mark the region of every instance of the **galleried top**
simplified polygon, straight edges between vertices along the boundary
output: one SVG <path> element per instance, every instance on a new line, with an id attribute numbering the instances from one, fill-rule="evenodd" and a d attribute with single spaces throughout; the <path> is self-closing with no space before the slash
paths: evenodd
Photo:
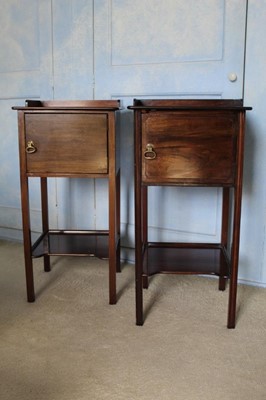
<path id="1" fill-rule="evenodd" d="M 25 100 L 25 106 L 15 106 L 11 109 L 18 110 L 51 110 L 49 109 L 58 110 L 68 110 L 72 109 L 93 110 L 114 111 L 120 109 L 120 100 Z"/>
<path id="2" fill-rule="evenodd" d="M 187 100 L 171 99 L 134 99 L 134 102 L 132 106 L 128 106 L 128 109 L 135 110 L 199 110 L 240 110 L 252 110 L 252 107 L 247 107 L 243 106 L 243 99 L 229 99 L 209 100 L 191 99 Z"/>

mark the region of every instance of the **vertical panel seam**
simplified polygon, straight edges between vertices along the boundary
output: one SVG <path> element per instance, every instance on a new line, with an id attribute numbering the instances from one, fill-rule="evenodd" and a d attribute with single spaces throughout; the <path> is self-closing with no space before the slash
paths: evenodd
<path id="1" fill-rule="evenodd" d="M 53 40 L 51 40 L 52 64 L 52 78 L 51 76 L 52 84 L 52 96 L 54 100 L 55 85 L 54 62 L 54 23 L 53 6 L 53 1 L 55 0 L 51 0 L 51 39 Z"/>
<path id="2" fill-rule="evenodd" d="M 243 101 L 245 98 L 245 83 L 246 79 L 245 75 L 246 69 L 246 61 L 247 43 L 247 36 L 248 18 L 248 0 L 246 0 L 246 11 L 245 24 L 245 28 L 244 45 L 244 51 L 243 68 L 243 72 L 242 91 L 242 95 Z"/>

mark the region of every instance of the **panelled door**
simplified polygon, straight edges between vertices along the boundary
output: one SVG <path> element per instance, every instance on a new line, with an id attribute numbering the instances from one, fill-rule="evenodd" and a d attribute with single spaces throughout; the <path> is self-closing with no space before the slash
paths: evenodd
<path id="1" fill-rule="evenodd" d="M 134 220 L 133 114 L 125 108 L 132 103 L 134 98 L 243 98 L 243 80 L 246 14 L 246 0 L 164 0 L 97 0 L 94 4 L 94 60 L 95 82 L 94 95 L 96 99 L 121 98 L 124 109 L 120 124 L 121 136 L 122 202 L 123 244 L 130 249 L 134 244 Z M 220 234 L 220 212 L 221 194 L 218 188 L 202 188 L 150 187 L 149 192 L 149 212 L 150 240 L 173 240 L 217 242 Z M 102 183 L 97 181 L 96 193 L 101 199 L 104 189 Z M 97 222 L 101 224 L 101 211 L 97 215 Z"/>
<path id="2" fill-rule="evenodd" d="M 51 78 L 52 74 L 51 7 L 51 1 L 13 0 L 8 1 L 0 0 L 0 24 L 1 28 L 0 45 L 0 110 L 1 132 L 0 159 L 1 163 L 0 174 L 0 232 L 3 237 L 13 238 L 20 238 L 21 222 L 19 168 L 17 123 L 16 113 L 10 108 L 15 105 L 24 105 L 26 99 L 33 99 L 43 97 L 49 98 L 53 95 Z M 31 196 L 32 222 L 34 231 L 41 230 L 39 187 L 37 180 L 32 180 L 30 187 Z M 55 202 L 55 183 L 54 180 L 51 184 L 53 202 Z"/>
<path id="3" fill-rule="evenodd" d="M 238 98 L 242 98 L 245 37 L 246 0 L 133 0 L 40 0 L 8 1 L 0 0 L 1 42 L 0 76 L 1 124 L 5 135 L 0 147 L 1 159 L 0 186 L 5 189 L 0 192 L 0 218 L 2 235 L 7 236 L 19 231 L 21 224 L 16 117 L 10 106 L 23 104 L 26 98 L 59 99 L 101 99 L 120 98 L 124 109 L 120 118 L 122 191 L 121 195 L 123 246 L 134 249 L 133 114 L 125 108 L 133 102 L 133 98 Z M 219 234 L 219 216 L 220 193 L 219 189 L 164 188 L 154 187 L 149 189 L 150 231 L 154 240 L 197 240 L 216 241 Z M 107 207 L 107 185 L 103 180 L 89 181 L 78 179 L 52 180 L 50 193 L 52 222 L 55 227 L 92 228 L 105 228 L 108 222 Z M 34 230 L 40 230 L 40 210 L 38 192 L 39 181 L 31 184 L 31 196 L 32 222 Z M 133 259 L 133 250 L 124 256 Z M 84 217 L 84 209 L 93 210 Z"/>
<path id="4" fill-rule="evenodd" d="M 25 105 L 25 99 L 93 99 L 93 0 L 0 0 L 0 24 L 1 28 L 0 47 L 0 110 L 1 132 L 0 159 L 1 163 L 0 174 L 0 233 L 2 237 L 21 238 L 21 222 L 17 118 L 16 113 L 10 109 L 13 105 Z M 84 179 L 50 178 L 49 183 L 49 207 L 51 224 L 51 228 L 93 228 L 95 223 L 94 196 L 94 180 Z M 39 178 L 30 179 L 31 219 L 33 231 L 40 232 L 41 226 Z"/>

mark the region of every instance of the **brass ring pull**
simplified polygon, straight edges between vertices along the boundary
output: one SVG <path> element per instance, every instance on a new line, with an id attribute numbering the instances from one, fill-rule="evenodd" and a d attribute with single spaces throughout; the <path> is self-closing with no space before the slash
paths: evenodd
<path id="1" fill-rule="evenodd" d="M 153 144 L 147 144 L 146 147 L 146 149 L 144 153 L 144 158 L 148 160 L 152 160 L 156 158 L 157 155 L 153 148 Z"/>
<path id="2" fill-rule="evenodd" d="M 28 141 L 27 144 L 26 149 L 26 153 L 31 154 L 36 152 L 37 150 L 37 148 L 35 146 L 33 141 Z"/>

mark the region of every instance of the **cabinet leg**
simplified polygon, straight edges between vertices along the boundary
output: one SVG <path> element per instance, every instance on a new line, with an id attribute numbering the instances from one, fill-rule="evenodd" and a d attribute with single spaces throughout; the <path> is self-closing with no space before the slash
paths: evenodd
<path id="1" fill-rule="evenodd" d="M 121 272 L 120 253 L 120 168 L 116 176 L 116 232 L 118 239 L 117 247 L 116 252 L 116 272 Z"/>
<path id="2" fill-rule="evenodd" d="M 116 228 L 117 220 L 117 203 L 116 198 L 117 194 L 116 189 L 116 185 L 117 181 L 116 176 L 109 177 L 109 304 L 116 304 L 117 300 L 116 295 L 116 273 L 118 264 L 117 255 L 117 251 L 116 247 L 117 243 L 117 226 Z"/>
<path id="3" fill-rule="evenodd" d="M 222 210 L 222 214 L 221 235 L 221 243 L 223 247 L 224 251 L 227 251 L 228 241 L 229 219 L 229 215 L 230 193 L 230 188 L 224 187 L 223 189 Z M 219 290 L 220 290 L 224 291 L 226 287 L 226 276 L 228 272 L 227 270 L 228 268 L 223 267 L 223 266 L 222 256 L 220 262 L 221 267 L 220 269 L 219 286 Z"/>
<path id="4" fill-rule="evenodd" d="M 235 308 L 233 308 L 231 307 L 228 314 L 228 319 L 227 328 L 230 329 L 234 329 L 235 327 L 236 312 Z M 234 302 L 235 301 L 231 299 L 231 301 L 232 301 Z"/>
<path id="5" fill-rule="evenodd" d="M 22 214 L 23 236 L 24 252 L 25 268 L 26 280 L 27 298 L 28 302 L 34 302 L 35 299 L 33 268 L 31 249 L 31 243 L 30 220 L 29 202 L 28 185 L 28 177 L 21 175 L 21 198 Z"/>
<path id="6" fill-rule="evenodd" d="M 42 177 L 41 179 L 40 177 L 41 193 L 41 197 L 42 217 L 42 226 L 43 232 L 48 232 L 49 228 L 49 222 L 48 201 L 48 194 L 47 179 L 46 177 Z M 50 265 L 50 258 L 48 255 L 44 255 L 44 270 L 45 272 L 49 272 L 51 270 Z"/>
<path id="7" fill-rule="evenodd" d="M 121 268 L 120 255 L 120 239 L 117 245 L 116 254 L 116 272 L 119 273 L 121 272 Z"/>
<path id="8" fill-rule="evenodd" d="M 238 266 L 239 250 L 239 230 L 240 229 L 236 228 L 234 229 L 231 260 L 231 265 L 230 284 L 229 293 L 228 316 L 228 322 L 227 326 L 230 330 L 231 329 L 235 328 L 236 314 L 237 287 Z"/>
<path id="9" fill-rule="evenodd" d="M 25 219 L 25 221 L 23 224 L 23 231 L 24 249 L 25 271 L 26 279 L 27 301 L 30 302 L 34 302 L 35 300 L 34 280 L 33 269 L 33 262 L 31 254 L 31 239 L 29 227 L 29 220 Z M 27 211 L 24 203 L 22 207 L 23 208 L 24 208 L 25 213 L 23 213 L 23 221 Z"/>
<path id="10" fill-rule="evenodd" d="M 236 320 L 236 308 L 238 275 L 239 253 L 240 230 L 241 212 L 242 189 L 243 173 L 243 165 L 244 143 L 244 128 L 245 116 L 243 112 L 240 116 L 240 131 L 238 151 L 238 162 L 236 178 L 236 183 L 234 197 L 234 209 L 233 232 L 232 243 L 231 260 L 230 283 L 229 297 L 228 314 L 228 322 L 227 327 L 231 329 L 235 328 Z"/>
<path id="11" fill-rule="evenodd" d="M 27 301 L 30 302 L 34 302 L 35 300 L 34 282 L 33 273 L 32 259 L 25 261 L 26 283 L 27 291 Z"/>
<path id="12" fill-rule="evenodd" d="M 46 255 L 43 256 L 44 264 L 44 270 L 45 272 L 49 272 L 51 271 L 50 262 L 50 256 Z"/>
<path id="13" fill-rule="evenodd" d="M 116 304 L 117 301 L 116 296 L 115 284 L 112 278 L 112 273 L 110 269 L 110 273 L 109 288 L 109 304 L 112 305 Z M 112 268 L 111 266 L 110 268 Z"/>
<path id="14" fill-rule="evenodd" d="M 136 299 L 136 325 L 142 326 L 144 322 L 143 313 L 143 267 L 142 252 L 143 234 L 142 219 L 143 215 L 142 206 L 142 197 L 141 190 L 137 184 L 135 187 L 135 277 Z"/>
<path id="15" fill-rule="evenodd" d="M 136 325 L 141 326 L 142 326 L 144 322 L 143 311 L 143 287 L 142 264 L 142 259 L 141 244 L 138 243 L 140 238 L 139 239 L 137 233 L 136 235 L 135 256 L 135 280 L 136 302 Z"/>
<path id="16" fill-rule="evenodd" d="M 219 289 L 220 291 L 224 291 L 226 287 L 226 280 L 227 280 L 224 276 L 220 276 L 219 279 Z"/>
<path id="17" fill-rule="evenodd" d="M 141 221 L 142 227 L 141 225 L 142 243 L 147 246 L 148 236 L 148 215 L 147 211 L 148 195 L 148 188 L 145 186 L 141 188 L 141 199 L 142 203 L 141 216 Z M 143 273 L 142 277 L 143 289 L 148 289 L 149 284 L 149 280 L 147 262 L 146 263 L 145 270 L 146 274 L 144 275 Z M 144 268 L 143 263 L 143 259 L 142 261 L 142 272 Z"/>
<path id="18" fill-rule="evenodd" d="M 142 326 L 144 322 L 143 313 L 143 300 L 142 277 L 140 273 L 139 275 L 139 269 L 137 263 L 136 264 L 136 283 L 135 281 L 136 287 L 136 325 L 141 326 Z"/>
<path id="19" fill-rule="evenodd" d="M 230 280 L 229 298 L 228 311 L 228 319 L 227 326 L 230 330 L 235 328 L 236 320 L 236 310 L 237 290 L 237 277 L 235 269 L 237 267 L 236 265 L 232 265 L 232 274 Z"/>
<path id="20" fill-rule="evenodd" d="M 116 295 L 116 281 L 117 261 L 117 252 L 115 246 L 116 245 L 115 240 L 113 233 L 113 232 L 109 231 L 109 304 L 116 304 L 117 300 Z"/>
<path id="21" fill-rule="evenodd" d="M 145 275 L 142 277 L 143 283 L 143 287 L 144 289 L 148 289 L 149 285 L 149 279 L 147 275 Z"/>

